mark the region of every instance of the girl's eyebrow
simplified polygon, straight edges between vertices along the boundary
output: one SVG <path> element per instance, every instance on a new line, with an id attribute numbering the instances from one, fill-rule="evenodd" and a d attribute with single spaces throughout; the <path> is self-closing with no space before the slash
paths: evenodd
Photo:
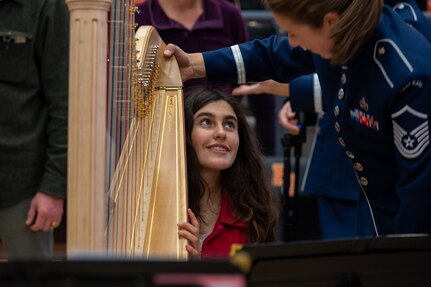
<path id="1" fill-rule="evenodd" d="M 214 117 L 214 114 L 213 114 L 209 112 L 201 112 L 197 114 L 196 113 L 195 118 L 206 116 L 209 117 Z"/>
<path id="2" fill-rule="evenodd" d="M 216 116 L 212 113 L 208 112 L 201 112 L 197 114 L 196 113 L 195 118 L 204 117 L 209 117 L 213 118 Z M 228 120 L 232 120 L 237 122 L 237 120 L 236 116 L 232 115 L 228 115 L 224 117 L 225 121 L 226 119 Z"/>
<path id="3" fill-rule="evenodd" d="M 236 117 L 237 116 L 229 115 L 225 117 L 225 119 L 230 120 L 237 122 L 238 121 Z"/>

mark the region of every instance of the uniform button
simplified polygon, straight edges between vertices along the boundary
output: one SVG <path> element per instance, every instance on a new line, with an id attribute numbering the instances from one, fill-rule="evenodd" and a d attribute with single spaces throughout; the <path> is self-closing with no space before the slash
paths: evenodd
<path id="1" fill-rule="evenodd" d="M 384 55 L 385 53 L 385 48 L 383 47 L 379 48 L 378 51 L 379 55 Z"/>
<path id="2" fill-rule="evenodd" d="M 404 4 L 402 3 L 398 5 L 397 8 L 399 8 L 401 10 L 405 8 Z"/>
<path id="3" fill-rule="evenodd" d="M 341 138 L 338 139 L 341 146 L 344 147 L 345 147 L 345 143 L 343 139 Z"/>
<path id="4" fill-rule="evenodd" d="M 340 127 L 339 123 L 337 122 L 336 121 L 334 126 L 337 133 L 339 133 L 341 128 Z"/>
<path id="5" fill-rule="evenodd" d="M 342 100 L 343 99 L 345 94 L 343 89 L 340 89 L 338 93 L 338 99 Z"/>
<path id="6" fill-rule="evenodd" d="M 363 186 L 367 186 L 368 184 L 368 180 L 364 177 L 360 177 L 360 184 Z"/>
<path id="7" fill-rule="evenodd" d="M 361 164 L 358 162 L 357 161 L 354 165 L 355 170 L 361 172 L 363 171 L 363 167 L 362 164 Z"/>
<path id="8" fill-rule="evenodd" d="M 339 115 L 339 106 L 335 106 L 334 111 L 335 118 L 336 117 L 340 116 Z"/>
<path id="9" fill-rule="evenodd" d="M 346 84 L 347 80 L 346 74 L 344 73 L 342 73 L 341 78 L 341 82 L 344 86 Z"/>
<path id="10" fill-rule="evenodd" d="M 354 159 L 354 156 L 352 152 L 348 151 L 346 151 L 346 154 L 349 158 Z"/>

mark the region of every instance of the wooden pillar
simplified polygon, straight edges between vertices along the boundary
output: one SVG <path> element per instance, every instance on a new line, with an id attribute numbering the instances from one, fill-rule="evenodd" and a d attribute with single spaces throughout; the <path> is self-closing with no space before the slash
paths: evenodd
<path id="1" fill-rule="evenodd" d="M 105 232 L 106 220 L 106 177 L 105 173 L 106 127 L 107 71 L 108 35 L 108 13 L 112 0 L 66 0 L 70 13 L 70 47 L 69 92 L 68 159 L 67 236 L 67 254 L 69 258 L 83 255 L 106 254 Z"/>

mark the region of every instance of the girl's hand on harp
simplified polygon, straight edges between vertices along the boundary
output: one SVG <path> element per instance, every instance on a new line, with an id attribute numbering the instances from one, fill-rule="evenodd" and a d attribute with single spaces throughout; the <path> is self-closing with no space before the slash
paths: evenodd
<path id="1" fill-rule="evenodd" d="M 201 255 L 200 251 L 199 234 L 199 223 L 196 217 L 192 211 L 189 208 L 187 211 L 189 218 L 190 222 L 186 222 L 178 223 L 179 230 L 178 233 L 179 236 L 187 240 L 186 249 L 189 254 L 189 258 L 192 260 L 200 259 Z"/>
<path id="2" fill-rule="evenodd" d="M 174 56 L 178 63 L 180 70 L 182 81 L 184 82 L 190 79 L 197 78 L 201 78 L 206 77 L 205 67 L 203 58 L 202 53 L 188 53 L 184 52 L 181 48 L 173 44 L 168 44 L 165 49 L 164 54 L 167 58 Z"/>

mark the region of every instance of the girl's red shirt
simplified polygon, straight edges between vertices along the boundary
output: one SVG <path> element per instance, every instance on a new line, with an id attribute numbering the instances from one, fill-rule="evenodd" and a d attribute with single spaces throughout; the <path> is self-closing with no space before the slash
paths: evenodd
<path id="1" fill-rule="evenodd" d="M 201 255 L 202 259 L 210 259 L 225 258 L 229 256 L 232 244 L 240 244 L 242 245 L 247 243 L 247 225 L 241 220 L 237 220 L 234 211 L 230 210 L 229 207 L 230 198 L 228 192 L 222 192 L 221 199 L 220 212 L 213 230 L 204 240 L 202 246 Z"/>

